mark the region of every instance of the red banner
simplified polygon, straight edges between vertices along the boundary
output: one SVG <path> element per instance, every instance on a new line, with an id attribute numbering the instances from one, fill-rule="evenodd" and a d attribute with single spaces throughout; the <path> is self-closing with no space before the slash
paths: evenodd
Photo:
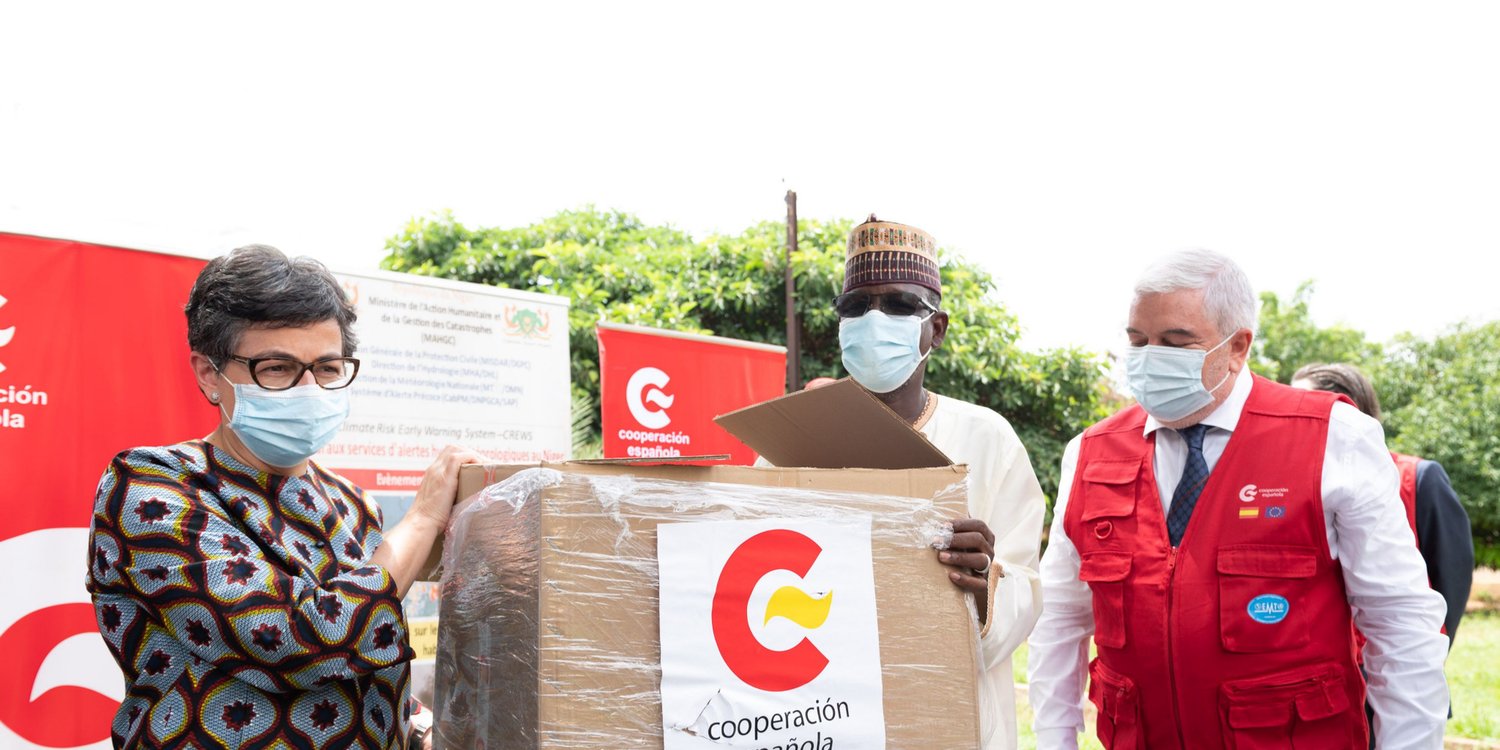
<path id="1" fill-rule="evenodd" d="M 777 346 L 633 326 L 602 324 L 597 329 L 600 354 L 603 451 L 606 458 L 630 458 L 730 454 L 732 464 L 753 464 L 757 454 L 711 421 L 719 415 L 784 394 L 786 349 Z"/>
<path id="2" fill-rule="evenodd" d="M 88 529 L 96 484 L 111 458 L 126 446 L 167 444 L 207 434 L 217 422 L 214 409 L 199 397 L 189 366 L 183 305 L 203 260 L 0 233 L 0 498 L 0 566 L 8 580 L 0 599 L 0 722 L 0 747 L 37 745 L 69 749 L 108 741 L 108 727 L 123 691 L 120 674 L 96 632 L 93 610 L 83 585 Z"/>

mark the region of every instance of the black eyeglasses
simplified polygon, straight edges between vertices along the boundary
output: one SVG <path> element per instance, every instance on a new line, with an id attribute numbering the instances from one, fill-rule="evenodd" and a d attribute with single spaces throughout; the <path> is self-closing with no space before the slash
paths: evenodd
<path id="1" fill-rule="evenodd" d="M 853 318 L 862 316 L 874 307 L 891 316 L 908 316 L 917 315 L 925 311 L 938 312 L 938 309 L 920 295 L 909 292 L 893 292 L 882 294 L 872 294 L 856 290 L 840 295 L 834 299 L 834 308 L 840 318 Z"/>
<path id="2" fill-rule="evenodd" d="M 301 381 L 305 373 L 312 371 L 316 385 L 327 390 L 335 390 L 345 388 L 353 382 L 359 369 L 360 360 L 350 357 L 328 358 L 309 363 L 303 363 L 294 359 L 277 357 L 265 358 L 247 358 L 232 355 L 228 358 L 244 364 L 250 372 L 252 380 L 256 385 L 266 390 L 276 391 L 292 389 Z"/>

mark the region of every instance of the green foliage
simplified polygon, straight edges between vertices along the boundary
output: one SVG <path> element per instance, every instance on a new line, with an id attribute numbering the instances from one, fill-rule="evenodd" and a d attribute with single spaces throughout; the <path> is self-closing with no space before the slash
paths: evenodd
<path id="1" fill-rule="evenodd" d="M 734 236 L 711 236 L 700 241 L 668 226 L 648 226 L 630 214 L 590 209 L 563 212 L 528 227 L 469 229 L 447 214 L 415 220 L 387 243 L 386 269 L 562 295 L 571 299 L 570 338 L 574 392 L 597 400 L 599 372 L 595 323 L 608 320 L 778 344 L 784 343 L 785 226 L 778 222 L 762 222 Z M 1015 344 L 1020 332 L 1015 318 L 992 298 L 993 280 L 987 272 L 957 256 L 943 256 L 944 307 L 951 319 L 947 340 L 929 364 L 927 383 L 932 390 L 993 408 L 1008 418 L 1030 450 L 1033 464 L 1049 496 L 1054 495 L 1061 452 L 1069 438 L 1106 414 L 1100 404 L 1106 390 L 1103 358 L 1077 349 L 1025 353 Z M 801 329 L 803 378 L 842 376 L 833 299 L 842 287 L 845 240 L 853 222 L 802 220 L 799 227 L 799 249 L 792 259 Z M 586 426 L 596 436 L 596 420 Z"/>
<path id="2" fill-rule="evenodd" d="M 1500 611 L 1480 611 L 1467 614 L 1461 623 L 1445 668 L 1452 700 L 1453 717 L 1447 728 L 1447 734 L 1452 737 L 1482 740 L 1485 744 L 1477 744 L 1473 747 L 1494 747 L 1492 743 L 1500 739 L 1500 713 L 1494 709 L 1500 702 L 1500 679 L 1496 678 L 1494 665 L 1500 662 Z"/>
<path id="3" fill-rule="evenodd" d="M 1344 326 L 1318 327 L 1311 319 L 1308 305 L 1315 288 L 1312 281 L 1304 281 L 1297 289 L 1289 302 L 1283 303 L 1275 293 L 1262 293 L 1258 332 L 1254 349 L 1253 372 L 1282 383 L 1290 383 L 1293 373 L 1305 364 L 1343 362 L 1363 366 L 1378 360 L 1381 350 L 1379 345 L 1366 341 L 1362 332 Z"/>
<path id="4" fill-rule="evenodd" d="M 1492 544 L 1486 544 L 1476 540 L 1475 545 L 1475 561 L 1476 567 L 1496 568 L 1500 568 L 1500 545 Z"/>
<path id="5" fill-rule="evenodd" d="M 409 222 L 404 232 L 387 241 L 388 256 L 381 265 L 392 270 L 561 295 L 572 299 L 569 319 L 572 380 L 575 391 L 590 394 L 597 402 L 599 374 L 594 326 L 600 319 L 702 332 L 691 312 L 694 304 L 671 279 L 694 268 L 690 237 L 667 227 L 646 227 L 638 219 L 620 212 L 567 211 L 525 228 L 471 230 L 456 221 L 450 213 Z"/>
<path id="6" fill-rule="evenodd" d="M 1403 334 L 1372 374 L 1381 399 L 1387 436 L 1393 449 L 1441 462 L 1469 514 L 1477 546 L 1489 546 L 1484 552 L 1493 558 L 1500 543 L 1500 320 L 1477 326 L 1458 326 L 1429 341 Z"/>
<path id="7" fill-rule="evenodd" d="M 1387 441 L 1392 449 L 1441 462 L 1469 515 L 1475 539 L 1478 564 L 1500 566 L 1500 320 L 1477 326 L 1459 326 L 1429 341 L 1405 333 L 1385 347 L 1367 341 L 1361 332 L 1342 326 L 1323 328 L 1312 322 L 1308 306 L 1314 289 L 1309 281 L 1299 287 L 1288 305 L 1271 293 L 1262 294 L 1261 331 L 1256 343 L 1252 370 L 1287 383 L 1294 371 L 1305 364 L 1343 362 L 1358 366 L 1370 376 L 1380 400 Z"/>
<path id="8" fill-rule="evenodd" d="M 571 457 L 575 459 L 590 459 L 602 457 L 602 442 L 592 427 L 594 421 L 593 416 L 596 410 L 596 403 L 588 393 L 576 390 L 572 393 L 570 410 L 571 422 Z"/>

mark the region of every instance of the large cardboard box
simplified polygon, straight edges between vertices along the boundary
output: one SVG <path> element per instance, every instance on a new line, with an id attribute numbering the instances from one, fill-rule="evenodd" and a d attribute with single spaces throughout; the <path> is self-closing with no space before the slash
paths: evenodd
<path id="1" fill-rule="evenodd" d="M 814 518 L 866 513 L 873 519 L 871 536 L 886 744 L 889 748 L 976 748 L 978 727 L 975 693 L 977 626 L 970 601 L 950 584 L 930 545 L 946 521 L 966 514 L 965 469 L 951 466 L 898 470 L 609 465 L 570 463 L 539 467 L 466 466 L 460 476 L 460 496 L 470 498 L 457 510 L 446 553 L 436 703 L 439 748 L 661 748 L 663 743 L 655 529 L 660 523 L 755 518 Z"/>

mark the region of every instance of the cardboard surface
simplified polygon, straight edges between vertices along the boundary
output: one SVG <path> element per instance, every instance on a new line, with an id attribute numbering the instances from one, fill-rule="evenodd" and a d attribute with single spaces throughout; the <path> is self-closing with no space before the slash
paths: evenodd
<path id="1" fill-rule="evenodd" d="M 717 417 L 715 421 L 774 465 L 836 469 L 853 467 L 891 469 L 909 469 L 950 466 L 953 462 L 890 408 L 851 379 L 846 378 L 825 386 L 800 391 Z"/>
<path id="2" fill-rule="evenodd" d="M 662 747 L 655 535 L 657 523 L 744 517 L 769 517 L 824 508 L 829 512 L 870 512 L 885 532 L 872 542 L 888 747 L 976 748 L 978 729 L 975 688 L 977 625 L 965 596 L 951 585 L 932 550 L 891 533 L 914 525 L 914 512 L 945 520 L 966 515 L 963 466 L 896 471 L 683 466 L 627 466 L 571 463 L 546 465 L 563 473 L 563 482 L 528 495 L 533 501 L 515 506 L 498 503 L 464 518 L 453 578 L 445 582 L 437 682 L 449 691 L 437 699 L 440 747 L 496 747 L 547 750 L 593 747 Z M 459 495 L 468 498 L 495 481 L 528 467 L 470 466 L 460 472 Z M 725 505 L 704 504 L 701 497 L 715 494 L 754 498 L 753 511 L 742 514 Z M 663 487 L 680 487 L 683 502 L 662 504 Z M 800 489 L 841 495 L 798 495 Z M 719 483 L 744 486 L 719 491 Z"/>

